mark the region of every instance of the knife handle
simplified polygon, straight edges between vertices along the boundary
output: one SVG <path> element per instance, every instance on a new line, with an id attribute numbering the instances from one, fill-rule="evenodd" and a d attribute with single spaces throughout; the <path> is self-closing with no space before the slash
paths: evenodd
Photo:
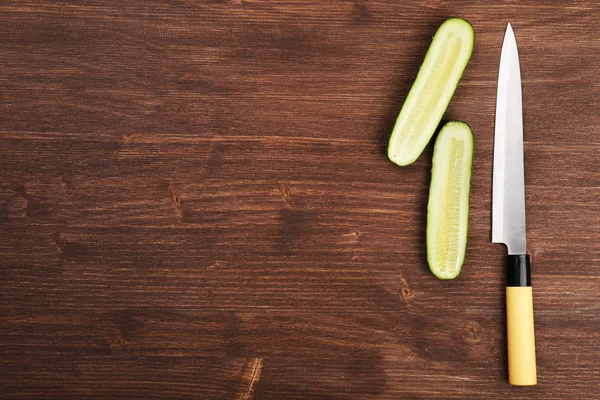
<path id="1" fill-rule="evenodd" d="M 508 269 L 506 293 L 508 357 L 509 383 L 518 386 L 531 386 L 537 384 L 535 344 L 532 291 L 530 275 L 530 266 L 529 255 L 508 255 Z"/>

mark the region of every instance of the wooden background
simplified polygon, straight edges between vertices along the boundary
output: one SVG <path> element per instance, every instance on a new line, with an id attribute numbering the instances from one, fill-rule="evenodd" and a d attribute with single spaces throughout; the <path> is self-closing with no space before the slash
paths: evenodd
<path id="1" fill-rule="evenodd" d="M 600 5 L 594 1 L 328 1 L 65 1 L 2 1 L 0 20 L 0 399 L 443 399 L 600 399 L 600 40 Z M 384 150 L 394 120 L 437 26 L 450 15 L 469 19 L 476 32 L 476 49 L 446 116 L 468 122 L 476 133 L 469 243 L 463 274 L 453 282 L 439 281 L 430 274 L 425 260 L 424 229 L 432 146 L 411 167 L 399 168 L 387 161 Z M 496 78 L 505 23 L 513 23 L 520 50 L 523 75 L 528 242 L 533 259 L 539 387 L 517 389 L 507 384 L 504 309 L 504 247 L 491 244 L 491 181 Z"/>

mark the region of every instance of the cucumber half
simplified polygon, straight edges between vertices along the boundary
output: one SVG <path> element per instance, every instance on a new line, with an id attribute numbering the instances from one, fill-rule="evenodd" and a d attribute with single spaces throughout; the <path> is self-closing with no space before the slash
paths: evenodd
<path id="1" fill-rule="evenodd" d="M 401 109 L 390 138 L 388 149 L 388 158 L 397 165 L 404 166 L 413 163 L 421 154 L 435 132 L 452 97 L 465 68 L 472 54 L 474 39 L 474 32 L 472 27 L 467 21 L 457 18 L 452 18 L 445 21 L 438 29 L 433 38 L 422 65 Z"/>
<path id="2" fill-rule="evenodd" d="M 473 135 L 469 126 L 462 122 L 448 122 L 441 130 L 435 143 L 434 150 L 428 206 L 426 239 L 427 245 L 427 258 L 430 269 L 434 275 L 441 279 L 454 279 L 460 273 L 465 257 L 468 229 L 470 185 L 473 155 Z"/>

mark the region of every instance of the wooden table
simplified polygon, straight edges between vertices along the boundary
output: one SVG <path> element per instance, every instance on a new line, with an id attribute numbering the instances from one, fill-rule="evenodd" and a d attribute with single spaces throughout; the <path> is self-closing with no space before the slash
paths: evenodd
<path id="1" fill-rule="evenodd" d="M 509 399 L 600 399 L 600 69 L 600 4 L 594 1 L 479 2 L 475 1 L 121 1 L 7 1 L 0 6 L 0 397 L 8 399 Z M 426 267 L 424 239 L 432 145 L 411 167 L 398 168 L 384 157 L 390 130 L 437 26 L 450 15 L 469 19 L 477 34 L 474 54 L 445 117 L 467 121 L 476 134 L 467 261 L 459 278 L 451 282 L 436 280 Z M 532 255 L 539 386 L 518 389 L 507 384 L 504 306 L 504 247 L 491 244 L 491 182 L 496 81 L 505 23 L 512 22 L 519 43 L 523 80 L 528 244 Z"/>

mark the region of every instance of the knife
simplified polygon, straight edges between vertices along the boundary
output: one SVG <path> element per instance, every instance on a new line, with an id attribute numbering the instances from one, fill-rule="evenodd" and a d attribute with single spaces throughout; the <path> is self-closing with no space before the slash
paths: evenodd
<path id="1" fill-rule="evenodd" d="M 530 273 L 530 259 L 526 249 L 523 136 L 521 79 L 517 46 L 512 26 L 508 23 L 502 47 L 498 80 L 495 127 L 493 175 L 492 242 L 505 244 L 508 251 L 506 297 L 509 384 L 519 386 L 530 386 L 537 384 L 532 292 Z"/>

